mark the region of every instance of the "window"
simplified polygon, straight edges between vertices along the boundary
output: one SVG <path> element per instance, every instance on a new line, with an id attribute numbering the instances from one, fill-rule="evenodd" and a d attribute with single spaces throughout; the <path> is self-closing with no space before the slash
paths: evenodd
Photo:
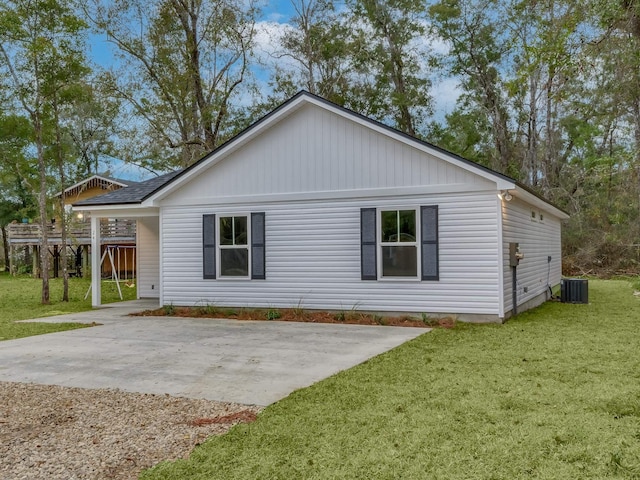
<path id="1" fill-rule="evenodd" d="M 417 208 L 391 209 L 362 208 L 360 217 L 361 233 L 361 279 L 365 281 L 376 281 L 382 279 L 419 279 L 425 281 L 439 281 L 439 262 L 438 205 L 432 205 Z"/>
<path id="2" fill-rule="evenodd" d="M 265 252 L 265 212 L 256 212 L 249 215 L 221 215 L 209 214 L 203 215 L 202 231 L 203 263 L 203 279 L 227 278 L 265 279 L 265 265 L 266 261 Z"/>
<path id="3" fill-rule="evenodd" d="M 380 210 L 380 241 L 381 277 L 418 277 L 418 271 L 417 213 L 415 209 L 409 210 Z"/>
<path id="4" fill-rule="evenodd" d="M 219 273 L 220 277 L 249 277 L 249 269 L 248 220 L 247 216 L 220 216 L 218 228 L 219 236 L 219 261 L 220 269 Z"/>

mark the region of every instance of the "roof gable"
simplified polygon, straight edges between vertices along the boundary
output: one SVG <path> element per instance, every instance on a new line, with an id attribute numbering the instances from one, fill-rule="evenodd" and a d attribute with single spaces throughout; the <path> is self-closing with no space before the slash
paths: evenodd
<path id="1" fill-rule="evenodd" d="M 215 165 L 219 164 L 236 152 L 248 145 L 265 132 L 275 127 L 304 107 L 313 106 L 326 113 L 331 113 L 337 118 L 345 119 L 383 137 L 393 140 L 398 144 L 420 152 L 430 158 L 439 160 L 441 165 L 448 164 L 453 167 L 451 171 L 464 171 L 479 179 L 490 182 L 499 190 L 510 190 L 516 194 L 521 193 L 523 198 L 547 205 L 553 211 L 566 219 L 567 215 L 511 178 L 437 147 L 427 142 L 417 139 L 397 130 L 302 90 L 293 97 L 197 162 L 186 169 L 160 177 L 141 184 L 140 191 L 119 195 L 115 192 L 73 205 L 85 207 L 93 205 L 111 206 L 137 204 L 142 207 L 157 206 L 162 201 L 193 182 L 198 183 L 198 178 Z M 212 190 L 209 184 L 208 191 Z"/>
<path id="2" fill-rule="evenodd" d="M 450 162 L 446 161 L 403 141 L 379 133 L 349 118 L 312 104 L 304 104 L 228 154 L 211 163 L 183 185 L 162 198 L 162 204 L 216 202 L 246 196 L 292 194 L 315 194 L 321 192 L 338 197 L 368 190 L 387 191 L 391 189 L 441 187 L 449 185 L 451 190 L 474 190 L 495 188 L 495 183 Z"/>
<path id="3" fill-rule="evenodd" d="M 203 173 L 208 169 L 251 142 L 265 131 L 280 123 L 303 107 L 311 105 L 332 113 L 339 117 L 344 118 L 367 128 L 372 131 L 422 151 L 430 155 L 492 182 L 496 182 L 500 189 L 514 188 L 516 184 L 515 180 L 492 170 L 458 156 L 371 119 L 350 110 L 346 109 L 305 91 L 302 91 L 230 140 L 197 162 L 186 169 L 172 181 L 149 197 L 148 201 L 154 202 L 165 198 Z"/>

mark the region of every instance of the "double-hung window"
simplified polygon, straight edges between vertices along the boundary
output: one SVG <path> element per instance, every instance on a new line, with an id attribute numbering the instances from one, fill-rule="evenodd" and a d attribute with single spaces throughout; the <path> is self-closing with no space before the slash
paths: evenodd
<path id="1" fill-rule="evenodd" d="M 380 210 L 380 242 L 381 278 L 418 278 L 418 246 L 417 209 L 403 209 L 401 210 Z"/>
<path id="2" fill-rule="evenodd" d="M 203 278 L 208 279 L 225 278 L 236 279 L 266 279 L 265 266 L 266 262 L 265 253 L 265 212 L 254 212 L 250 214 L 238 215 L 227 215 L 205 214 L 202 219 L 203 249 Z"/>
<path id="3" fill-rule="evenodd" d="M 220 277 L 232 277 L 249 278 L 250 266 L 249 244 L 248 240 L 250 237 L 248 218 L 245 214 L 241 216 L 219 216 L 219 226 L 218 230 L 219 234 L 219 255 Z"/>
<path id="4" fill-rule="evenodd" d="M 391 279 L 400 279 L 430 281 L 439 281 L 439 252 L 438 205 L 428 205 L 415 208 L 362 208 L 360 217 L 361 235 L 361 279 L 368 281 Z"/>

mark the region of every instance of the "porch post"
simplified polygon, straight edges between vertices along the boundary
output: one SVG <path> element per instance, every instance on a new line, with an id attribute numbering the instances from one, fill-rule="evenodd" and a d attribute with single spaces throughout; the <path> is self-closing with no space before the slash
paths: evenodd
<path id="1" fill-rule="evenodd" d="M 100 225 L 100 218 L 92 215 L 91 218 L 91 276 L 92 298 L 92 306 L 97 307 L 101 305 L 101 264 L 100 266 L 101 252 Z"/>

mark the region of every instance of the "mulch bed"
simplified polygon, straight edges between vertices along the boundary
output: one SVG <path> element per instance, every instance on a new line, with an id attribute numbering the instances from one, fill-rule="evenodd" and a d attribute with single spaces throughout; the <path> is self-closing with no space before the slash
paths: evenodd
<path id="1" fill-rule="evenodd" d="M 437 327 L 450 328 L 455 327 L 455 319 L 450 317 L 438 318 L 429 317 L 419 318 L 410 315 L 394 316 L 384 316 L 367 312 L 349 311 L 330 312 L 326 311 L 315 311 L 299 309 L 270 309 L 230 308 L 206 306 L 202 307 L 177 307 L 169 305 L 164 307 L 132 314 L 134 316 L 169 316 L 199 318 L 219 318 L 243 320 L 270 320 L 299 322 L 345 324 L 397 326 L 431 328 Z"/>

